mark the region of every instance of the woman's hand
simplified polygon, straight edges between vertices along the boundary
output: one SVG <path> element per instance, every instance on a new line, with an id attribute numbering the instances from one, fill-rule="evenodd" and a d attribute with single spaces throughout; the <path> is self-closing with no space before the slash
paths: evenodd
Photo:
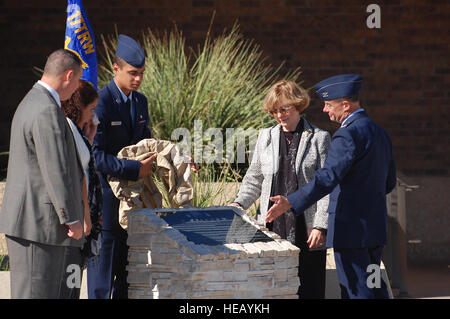
<path id="1" fill-rule="evenodd" d="M 309 248 L 318 248 L 322 247 L 325 243 L 326 236 L 325 235 L 323 230 L 317 229 L 313 229 L 309 232 L 309 236 L 307 242 L 307 243 L 309 246 Z"/>

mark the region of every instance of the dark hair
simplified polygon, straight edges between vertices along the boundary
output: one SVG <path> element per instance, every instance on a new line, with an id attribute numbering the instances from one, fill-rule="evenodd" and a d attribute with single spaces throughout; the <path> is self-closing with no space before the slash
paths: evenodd
<path id="1" fill-rule="evenodd" d="M 65 116 L 72 120 L 76 124 L 80 120 L 81 116 L 81 111 L 98 98 L 98 93 L 89 82 L 80 79 L 80 83 L 78 88 L 68 100 L 62 102 L 62 110 Z"/>
<path id="2" fill-rule="evenodd" d="M 44 69 L 44 74 L 51 76 L 58 76 L 68 70 L 73 70 L 78 73 L 81 69 L 82 61 L 77 55 L 70 51 L 64 49 L 60 49 L 53 52 L 47 59 Z"/>
<path id="3" fill-rule="evenodd" d="M 122 58 L 117 55 L 115 55 L 113 59 L 113 63 L 116 63 L 120 68 L 124 68 L 123 67 L 126 63 Z"/>

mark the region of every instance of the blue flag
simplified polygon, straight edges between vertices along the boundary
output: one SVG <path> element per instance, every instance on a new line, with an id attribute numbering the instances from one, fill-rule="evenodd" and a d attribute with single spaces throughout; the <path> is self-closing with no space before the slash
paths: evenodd
<path id="1" fill-rule="evenodd" d="M 67 13 L 67 17 L 64 48 L 76 54 L 82 61 L 83 74 L 81 78 L 91 83 L 97 91 L 98 80 L 97 71 L 97 60 L 94 36 L 81 0 L 68 0 Z"/>

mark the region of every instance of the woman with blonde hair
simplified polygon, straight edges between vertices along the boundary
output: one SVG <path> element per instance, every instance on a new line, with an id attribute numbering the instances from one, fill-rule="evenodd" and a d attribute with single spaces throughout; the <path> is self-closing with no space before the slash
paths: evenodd
<path id="1" fill-rule="evenodd" d="M 329 133 L 314 126 L 300 115 L 309 105 L 310 99 L 306 90 L 299 86 L 295 82 L 282 80 L 271 87 L 264 100 L 262 110 L 274 116 L 278 124 L 272 127 L 260 130 L 252 161 L 244 178 L 238 194 L 232 205 L 246 210 L 260 197 L 260 206 L 257 215 L 257 222 L 264 225 L 266 214 L 272 204 L 268 198 L 277 195 L 286 195 L 293 192 L 313 179 L 315 171 L 324 164 L 330 143 L 330 137 Z M 294 212 L 288 211 L 273 222 L 267 225 L 269 229 L 300 248 L 299 261 L 299 271 L 300 285 L 298 293 L 300 298 L 324 299 L 325 294 L 326 249 L 325 240 L 328 223 L 328 195 L 306 210 L 304 214 L 297 217 Z"/>

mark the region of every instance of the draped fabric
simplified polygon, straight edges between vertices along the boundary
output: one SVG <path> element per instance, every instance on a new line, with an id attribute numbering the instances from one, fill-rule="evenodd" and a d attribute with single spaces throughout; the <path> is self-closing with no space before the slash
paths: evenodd
<path id="1" fill-rule="evenodd" d="M 157 152 L 157 157 L 151 173 L 145 177 L 137 180 L 138 181 L 125 180 L 110 176 L 107 178 L 113 193 L 120 201 L 119 210 L 119 223 L 126 230 L 128 226 L 128 221 L 127 214 L 134 210 L 144 208 L 162 208 L 163 196 L 167 196 L 167 201 L 171 207 L 188 207 L 192 206 L 193 194 L 193 187 L 191 179 L 191 171 L 188 163 L 190 162 L 181 152 L 180 147 L 170 141 L 160 140 L 151 138 L 142 140 L 137 144 L 125 147 L 118 153 L 117 157 L 123 159 L 136 160 L 140 161 L 146 159 Z M 154 177 L 162 183 L 162 192 L 155 182 Z"/>

